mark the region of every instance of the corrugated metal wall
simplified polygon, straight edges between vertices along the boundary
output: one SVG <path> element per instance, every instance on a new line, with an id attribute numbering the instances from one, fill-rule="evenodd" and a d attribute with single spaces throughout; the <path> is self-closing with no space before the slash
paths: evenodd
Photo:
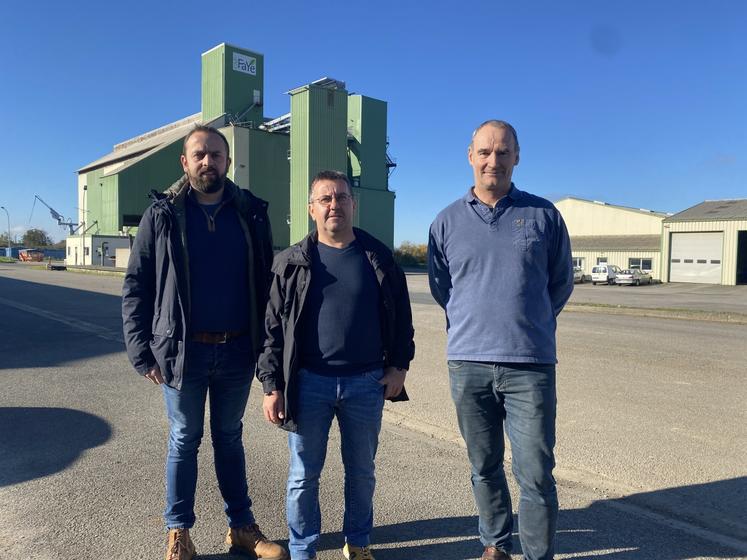
<path id="1" fill-rule="evenodd" d="M 657 235 L 661 233 L 661 224 L 664 217 L 653 213 L 646 213 L 632 209 L 625 209 L 598 203 L 570 198 L 566 198 L 556 202 L 555 206 L 560 212 L 572 237 L 579 236 L 604 235 L 644 235 L 648 234 Z"/>
<path id="2" fill-rule="evenodd" d="M 660 253 L 656 251 L 577 251 L 573 250 L 571 255 L 575 258 L 579 257 L 584 259 L 583 269 L 585 275 L 591 275 L 593 266 L 596 266 L 598 257 L 606 257 L 608 263 L 616 265 L 623 269 L 629 268 L 629 258 L 648 258 L 652 259 L 652 269 L 651 273 L 653 278 L 660 278 L 659 274 L 660 266 Z"/>
<path id="3" fill-rule="evenodd" d="M 180 139 L 153 153 L 117 174 L 119 178 L 119 209 L 117 227 L 114 231 L 107 231 L 107 233 L 115 233 L 123 228 L 123 215 L 142 215 L 144 211 L 152 202 L 148 195 L 151 189 L 161 192 L 168 188 L 173 182 L 183 175 L 180 159 L 184 140 Z"/>
<path id="4" fill-rule="evenodd" d="M 222 44 L 202 54 L 202 122 L 207 122 L 226 113 L 235 116 L 243 114 L 240 119 L 241 122 L 253 122 L 256 127 L 263 122 L 263 86 L 264 64 L 263 55 L 227 44 Z M 246 113 L 244 112 L 254 104 L 253 108 Z"/>
<path id="5" fill-rule="evenodd" d="M 723 248 L 721 285 L 735 285 L 737 272 L 738 231 L 747 229 L 747 220 L 733 220 L 731 221 L 705 221 L 683 222 L 668 222 L 663 225 L 664 233 L 662 237 L 662 257 L 661 275 L 662 281 L 668 282 L 670 275 L 670 254 L 671 234 L 683 232 L 723 232 Z"/>
<path id="6" fill-rule="evenodd" d="M 289 245 L 290 234 L 288 226 L 290 197 L 290 173 L 287 155 L 290 140 L 288 135 L 271 133 L 260 130 L 235 127 L 228 127 L 222 130 L 230 141 L 232 154 L 232 164 L 229 175 L 241 188 L 248 188 L 252 193 L 269 202 L 269 215 L 272 228 L 274 248 L 281 249 Z"/>
<path id="7" fill-rule="evenodd" d="M 350 95 L 348 99 L 348 131 L 352 134 L 353 138 L 350 144 L 350 174 L 352 178 L 358 178 L 360 187 L 371 189 L 387 190 L 388 184 L 388 171 L 386 161 L 387 104 L 383 101 L 360 95 Z"/>
<path id="8" fill-rule="evenodd" d="M 321 170 L 329 169 L 347 172 L 347 91 L 340 89 L 331 89 L 309 85 L 291 91 L 290 178 L 290 243 L 295 243 L 307 235 L 311 228 L 307 210 L 308 200 L 308 190 L 311 178 Z"/>
<path id="9" fill-rule="evenodd" d="M 389 247 L 393 249 L 394 239 L 394 207 L 395 193 L 385 190 L 353 188 L 357 204 L 356 221 L 355 225 L 373 235 Z"/>

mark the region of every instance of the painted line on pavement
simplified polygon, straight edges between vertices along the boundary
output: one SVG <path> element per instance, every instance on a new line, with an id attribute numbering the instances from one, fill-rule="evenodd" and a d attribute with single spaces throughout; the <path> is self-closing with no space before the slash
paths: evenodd
<path id="1" fill-rule="evenodd" d="M 637 505 L 620 502 L 619 499 L 634 492 L 611 480 L 605 478 L 606 484 L 618 486 L 617 499 L 602 499 L 591 490 L 589 482 L 595 481 L 584 480 L 585 475 L 598 476 L 593 473 L 569 468 L 556 468 L 554 472 L 559 482 L 565 480 L 588 489 L 582 491 L 578 486 L 572 491 L 583 494 L 587 499 L 629 514 L 641 516 L 699 538 L 747 554 L 747 542 L 707 529 L 686 521 L 682 521 Z M 466 449 L 466 445 L 458 432 L 418 420 L 410 416 L 392 410 L 385 405 L 383 418 L 385 422 L 415 433 Z M 510 463 L 511 457 L 510 448 L 507 444 L 505 452 L 505 461 Z"/>
<path id="2" fill-rule="evenodd" d="M 0 297 L 0 304 L 34 315 L 53 321 L 61 323 L 73 328 L 96 336 L 105 340 L 124 344 L 124 340 L 122 334 L 105 328 L 95 324 L 61 315 L 39 308 Z"/>

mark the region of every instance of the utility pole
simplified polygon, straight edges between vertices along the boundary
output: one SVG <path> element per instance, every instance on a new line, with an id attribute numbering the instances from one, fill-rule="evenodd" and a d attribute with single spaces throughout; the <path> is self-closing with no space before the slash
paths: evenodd
<path id="1" fill-rule="evenodd" d="M 11 235 L 10 221 L 9 217 L 9 213 L 7 209 L 3 206 L 0 206 L 0 208 L 4 210 L 6 214 L 8 222 L 8 250 L 7 257 L 12 257 Z"/>

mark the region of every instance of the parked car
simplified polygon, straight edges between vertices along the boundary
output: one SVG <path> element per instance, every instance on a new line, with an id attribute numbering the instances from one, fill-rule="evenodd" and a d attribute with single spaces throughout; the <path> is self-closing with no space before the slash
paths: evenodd
<path id="1" fill-rule="evenodd" d="M 19 252 L 19 260 L 23 262 L 39 262 L 43 261 L 44 255 L 42 250 L 36 249 L 24 249 Z"/>
<path id="2" fill-rule="evenodd" d="M 577 266 L 575 267 L 574 268 L 574 283 L 585 283 L 586 279 L 586 278 L 581 267 Z"/>
<path id="3" fill-rule="evenodd" d="M 598 283 L 615 284 L 617 274 L 622 271 L 617 265 L 603 264 L 593 267 L 592 272 L 592 284 L 595 285 Z"/>
<path id="4" fill-rule="evenodd" d="M 637 269 L 626 269 L 617 274 L 615 281 L 619 286 L 624 284 L 631 285 L 651 284 L 652 279 L 650 273 Z"/>

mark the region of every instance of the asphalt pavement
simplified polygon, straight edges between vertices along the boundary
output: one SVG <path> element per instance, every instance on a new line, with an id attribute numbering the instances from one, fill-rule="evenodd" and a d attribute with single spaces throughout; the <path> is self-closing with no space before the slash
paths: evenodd
<path id="1" fill-rule="evenodd" d="M 557 477 L 561 503 L 557 558 L 637 559 L 747 558 L 747 429 L 744 355 L 747 325 L 564 312 L 559 321 Z M 133 374 L 122 349 L 119 312 L 121 278 L 39 270 L 0 264 L 0 559 L 37 559 L 162 558 L 163 472 L 167 427 L 159 389 Z M 429 299 L 422 276 L 410 275 L 418 351 L 407 383 L 412 402 L 387 404 L 377 466 L 376 527 L 373 536 L 378 559 L 464 559 L 480 557 L 467 461 L 448 394 L 443 313 Z M 284 484 L 288 467 L 285 435 L 262 420 L 256 383 L 244 421 L 250 485 L 256 517 L 270 538 L 285 539 Z M 201 560 L 230 558 L 222 543 L 225 522 L 213 472 L 207 433 L 200 456 L 197 521 L 193 534 Z M 319 560 L 341 558 L 342 475 L 337 434 L 331 439 L 321 493 L 324 528 Z M 602 291 L 637 289 L 596 286 Z"/>

